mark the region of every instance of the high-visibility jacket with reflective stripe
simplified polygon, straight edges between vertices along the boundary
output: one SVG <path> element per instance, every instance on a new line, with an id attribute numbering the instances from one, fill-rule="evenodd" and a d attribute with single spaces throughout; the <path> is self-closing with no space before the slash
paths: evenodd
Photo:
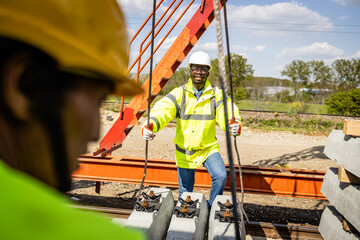
<path id="1" fill-rule="evenodd" d="M 63 194 L 61 194 L 33 177 L 10 167 L 0 159 L 0 186 L 2 193 L 0 200 L 0 239 L 22 240 L 26 239 L 47 240 L 88 240 L 111 239 L 128 239 L 141 240 L 146 239 L 145 234 L 140 231 L 128 228 L 122 227 L 111 222 L 111 219 L 101 215 L 84 211 L 69 207 L 73 202 L 68 201 Z"/>
<path id="2" fill-rule="evenodd" d="M 224 103 L 222 90 L 216 87 L 213 88 L 207 79 L 203 93 L 198 100 L 194 94 L 192 81 L 190 78 L 188 83 L 171 91 L 170 93 L 156 103 L 150 113 L 150 120 L 154 125 L 153 132 L 156 133 L 165 127 L 173 118 L 177 118 L 176 136 L 174 142 L 176 145 L 176 162 L 179 167 L 188 168 L 197 168 L 204 162 L 209 155 L 209 151 L 214 152 L 219 152 L 219 148 L 216 139 L 216 122 L 225 131 L 226 127 L 224 113 Z M 238 122 L 241 122 L 238 108 L 234 105 L 235 117 Z M 232 115 L 231 108 L 231 100 L 228 98 L 229 121 Z"/>

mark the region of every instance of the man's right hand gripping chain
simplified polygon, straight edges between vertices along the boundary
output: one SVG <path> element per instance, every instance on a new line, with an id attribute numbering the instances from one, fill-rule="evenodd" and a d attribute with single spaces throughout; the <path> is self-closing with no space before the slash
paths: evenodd
<path id="1" fill-rule="evenodd" d="M 142 127 L 142 129 L 141 133 L 144 139 L 148 141 L 149 141 L 153 140 L 156 135 L 152 132 L 153 128 L 153 123 L 148 124 L 150 125 L 146 125 Z"/>
<path id="2" fill-rule="evenodd" d="M 235 136 L 239 136 L 241 133 L 241 125 L 240 123 L 236 121 L 230 120 L 229 124 L 229 128 L 231 135 Z"/>

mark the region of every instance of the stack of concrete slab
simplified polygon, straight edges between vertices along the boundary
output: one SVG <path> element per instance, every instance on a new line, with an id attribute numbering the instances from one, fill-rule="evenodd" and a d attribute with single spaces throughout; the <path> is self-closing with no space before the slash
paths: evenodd
<path id="1" fill-rule="evenodd" d="M 327 139 L 326 145 L 324 151 L 325 155 L 331 159 L 340 166 L 337 168 L 330 168 L 327 172 L 324 179 L 321 191 L 328 200 L 332 206 L 326 208 L 322 215 L 319 227 L 319 231 L 325 240 L 340 239 L 360 239 L 360 180 L 360 137 L 348 135 L 339 130 L 333 130 Z"/>
<path id="2" fill-rule="evenodd" d="M 177 216 L 182 214 L 182 211 L 180 210 L 178 215 L 175 214 L 175 210 L 183 208 L 180 201 L 178 201 L 176 207 L 172 216 L 166 239 L 169 240 L 181 240 L 204 239 L 206 231 L 208 216 L 208 212 L 207 203 L 204 195 L 200 193 L 184 192 L 181 196 L 182 199 L 191 199 L 194 203 L 194 207 L 188 207 L 189 211 L 187 216 L 185 213 L 183 217 Z M 194 217 L 190 217 L 191 214 Z"/>
<path id="3" fill-rule="evenodd" d="M 147 194 L 153 193 L 157 196 L 161 195 L 160 200 L 157 204 L 156 210 L 150 212 L 146 211 L 142 211 L 134 210 L 126 222 L 126 226 L 133 228 L 139 229 L 143 231 L 147 234 L 148 239 L 155 240 L 162 239 L 166 233 L 169 225 L 173 210 L 174 206 L 174 199 L 172 194 L 169 189 L 163 188 L 150 188 Z M 152 204 L 149 202 L 150 206 Z"/>

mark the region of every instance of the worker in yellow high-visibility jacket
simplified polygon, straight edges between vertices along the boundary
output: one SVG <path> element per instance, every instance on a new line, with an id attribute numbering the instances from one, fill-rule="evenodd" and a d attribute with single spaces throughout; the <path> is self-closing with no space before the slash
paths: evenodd
<path id="1" fill-rule="evenodd" d="M 157 132 L 164 128 L 175 116 L 177 120 L 176 136 L 174 140 L 176 149 L 175 155 L 178 172 L 179 188 L 179 197 L 185 192 L 193 192 L 195 169 L 203 164 L 211 176 L 212 182 L 208 206 L 209 209 L 216 196 L 222 194 L 224 189 L 227 177 L 227 173 L 225 167 L 216 138 L 216 122 L 225 132 L 224 102 L 222 90 L 216 87 L 212 87 L 208 79 L 210 68 L 211 70 L 210 58 L 207 53 L 200 51 L 192 54 L 189 59 L 190 77 L 189 81 L 184 85 L 176 88 L 155 104 L 150 113 L 150 126 L 145 122 L 142 128 L 142 135 L 147 140 L 152 140 Z M 232 114 L 231 109 L 231 101 L 228 97 L 227 105 L 228 104 L 230 124 L 230 131 L 232 135 L 240 135 L 241 131 L 241 120 L 238 109 L 235 105 L 234 107 L 235 121 L 231 119 Z"/>
<path id="2" fill-rule="evenodd" d="M 87 141 L 98 139 L 100 124 L 99 108 L 103 99 L 110 93 L 118 95 L 133 95 L 142 92 L 141 88 L 127 76 L 128 51 L 127 31 L 124 18 L 116 0 L 0 0 L 0 187 L 1 191 L 0 204 L 0 240 L 60 240 L 145 239 L 145 233 L 112 223 L 110 218 L 69 207 L 73 203 L 66 199 L 65 192 L 70 188 L 71 174 L 78 166 L 77 157 L 86 151 Z"/>

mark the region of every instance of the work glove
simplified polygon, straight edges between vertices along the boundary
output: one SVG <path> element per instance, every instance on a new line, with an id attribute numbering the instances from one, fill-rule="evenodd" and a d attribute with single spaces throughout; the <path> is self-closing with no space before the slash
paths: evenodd
<path id="1" fill-rule="evenodd" d="M 148 141 L 149 141 L 153 140 L 156 135 L 152 132 L 153 128 L 153 123 L 150 123 L 149 126 L 146 125 L 142 127 L 142 129 L 141 133 L 144 139 Z"/>
<path id="2" fill-rule="evenodd" d="M 229 127 L 229 128 L 231 135 L 235 136 L 239 136 L 241 132 L 241 125 L 240 123 L 236 121 L 230 120 Z"/>

